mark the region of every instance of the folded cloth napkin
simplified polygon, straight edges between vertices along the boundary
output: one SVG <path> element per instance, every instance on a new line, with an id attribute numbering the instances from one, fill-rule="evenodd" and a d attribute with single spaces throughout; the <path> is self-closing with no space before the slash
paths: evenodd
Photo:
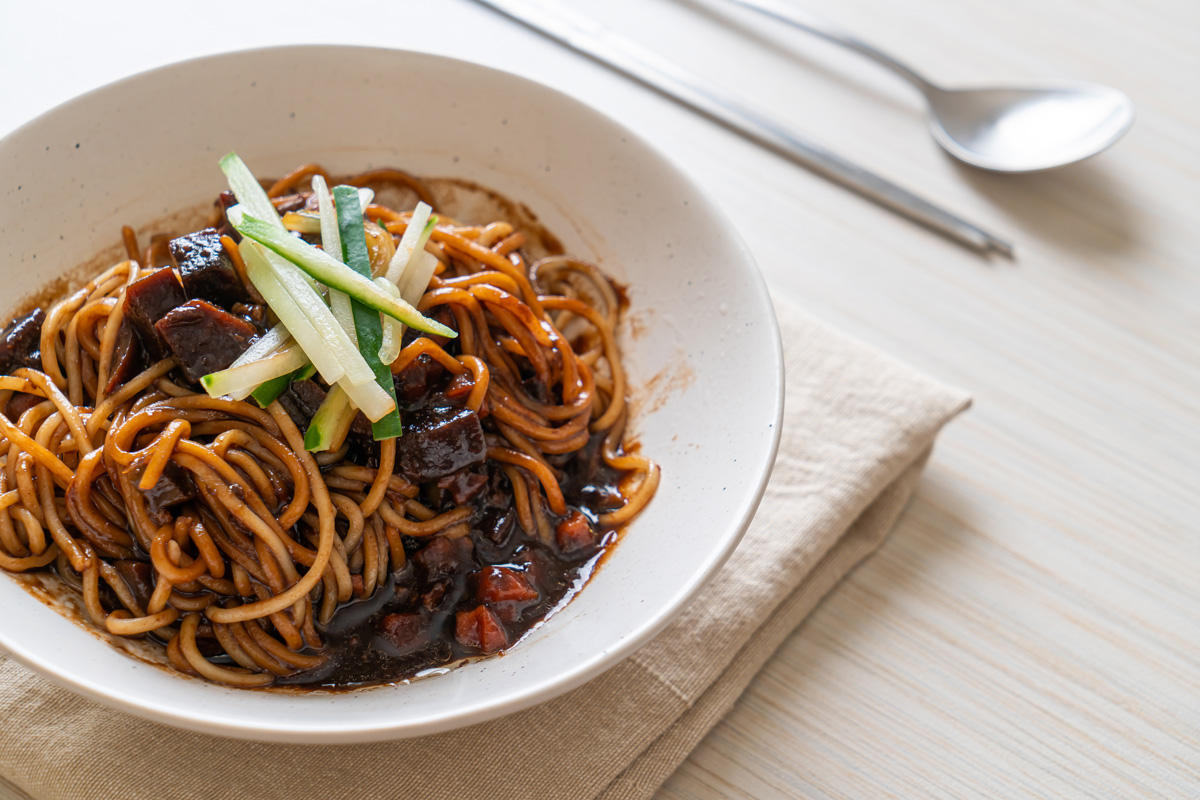
<path id="1" fill-rule="evenodd" d="M 122 713 L 81 698 L 0 655 L 0 776 L 35 799 L 283 798 L 518 798 L 525 800 L 648 798 L 727 711 L 762 665 L 819 601 L 844 575 L 879 545 L 909 499 L 940 428 L 970 402 L 963 393 L 940 385 L 786 307 L 778 307 L 786 359 L 786 409 L 781 448 L 766 495 L 747 535 L 723 569 L 692 604 L 651 643 L 592 682 L 547 703 L 492 722 L 431 737 L 365 745 L 325 746 L 258 744 L 178 730 Z M 0 783 L 0 800 L 22 795 Z"/>

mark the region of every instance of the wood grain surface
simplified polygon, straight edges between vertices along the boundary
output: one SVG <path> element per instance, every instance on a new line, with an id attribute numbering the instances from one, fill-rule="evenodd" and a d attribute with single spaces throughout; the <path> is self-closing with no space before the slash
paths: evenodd
<path id="1" fill-rule="evenodd" d="M 1016 797 L 1200 797 L 1200 5 L 1193 0 L 1126 1 L 814 0 L 805 4 L 950 85 L 1086 79 L 1115 85 L 1133 96 L 1139 116 L 1127 139 L 1090 162 L 1041 174 L 1004 177 L 961 167 L 942 154 L 924 130 L 922 102 L 905 84 L 856 57 L 713 0 L 570 0 L 571 6 L 652 47 L 836 150 L 1016 242 L 1016 262 L 981 259 L 464 0 L 429 3 L 348 4 L 314 24 L 322 4 L 295 1 L 286 16 L 251 4 L 209 3 L 202 14 L 160 3 L 94 4 L 63 13 L 40 4 L 0 4 L 0 134 L 82 91 L 139 70 L 191 56 L 248 46 L 313 41 L 389 45 L 441 52 L 504 68 L 558 87 L 614 116 L 665 149 L 717 199 L 744 235 L 772 286 L 807 311 L 976 396 L 975 407 L 945 433 L 912 505 L 883 549 L 840 586 L 771 661 L 738 705 L 659 792 L 660 800 L 733 798 Z"/>

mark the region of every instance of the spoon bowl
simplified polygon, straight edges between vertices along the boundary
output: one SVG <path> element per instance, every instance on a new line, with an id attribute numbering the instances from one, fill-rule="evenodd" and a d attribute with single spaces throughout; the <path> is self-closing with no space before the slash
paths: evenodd
<path id="1" fill-rule="evenodd" d="M 973 166 L 997 172 L 1028 172 L 1064 166 L 1094 155 L 1114 144 L 1131 126 L 1134 115 L 1132 100 L 1117 89 L 1087 82 L 1040 88 L 993 88 L 950 90 L 938 86 L 903 62 L 860 39 L 800 10 L 787 0 L 727 0 L 859 53 L 907 80 L 927 97 L 931 116 L 930 128 L 937 142 L 953 156 Z"/>
<path id="2" fill-rule="evenodd" d="M 1101 152 L 1117 141 L 1131 126 L 1134 116 L 1133 102 L 1123 92 L 1103 85 L 1086 83 L 1042 88 L 1007 88 L 952 90 L 933 88 L 927 94 L 931 116 L 928 126 L 938 143 L 956 158 L 982 169 L 1007 172 L 1026 172 L 1048 169 L 1076 162 Z"/>

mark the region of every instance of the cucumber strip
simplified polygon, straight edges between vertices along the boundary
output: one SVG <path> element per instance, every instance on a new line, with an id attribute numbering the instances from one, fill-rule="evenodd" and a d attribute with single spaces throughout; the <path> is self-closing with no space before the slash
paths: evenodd
<path id="1" fill-rule="evenodd" d="M 241 225 L 245 216 L 241 205 L 235 205 L 226 210 L 226 216 L 230 223 L 236 229 Z M 307 273 L 301 270 L 296 270 L 315 292 L 324 297 L 328 290 L 327 288 L 318 283 Z"/>
<path id="2" fill-rule="evenodd" d="M 352 306 L 360 353 L 373 372 L 377 386 L 391 402 L 391 412 L 375 417 L 362 403 L 370 403 L 370 396 L 354 397 L 357 406 L 373 421 L 373 436 L 377 441 L 401 435 L 402 427 L 396 405 L 394 383 L 389 364 L 381 362 L 378 355 L 383 336 L 381 318 L 379 312 L 358 301 L 358 296 L 353 296 Z M 370 281 L 371 269 L 365 237 L 363 218 L 357 194 L 352 187 L 338 186 L 333 189 L 345 267 L 382 294 L 381 290 Z"/>
<path id="3" fill-rule="evenodd" d="M 292 382 L 308 380 L 317 372 L 314 366 L 310 363 L 290 374 L 265 382 L 253 391 L 250 395 L 260 407 L 265 408 L 285 392 Z"/>
<path id="4" fill-rule="evenodd" d="M 334 317 L 352 342 L 358 343 L 351 301 L 348 295 L 335 289 L 329 289 L 329 296 L 330 308 Z"/>
<path id="5" fill-rule="evenodd" d="M 356 414 L 361 410 L 367 418 L 374 423 L 386 416 L 395 413 L 396 407 L 394 399 L 376 383 L 369 383 L 358 386 L 350 386 L 343 380 L 333 388 L 314 417 L 305 439 L 306 450 L 317 451 L 339 448 Z"/>
<path id="6" fill-rule="evenodd" d="M 321 452 L 337 448 L 345 438 L 352 423 L 355 411 L 350 405 L 350 399 L 340 384 L 332 387 L 313 417 L 304 438 L 305 449 L 311 452 Z"/>
<path id="7" fill-rule="evenodd" d="M 293 381 L 305 379 L 315 374 L 315 369 L 305 354 L 303 364 L 294 371 L 265 381 L 258 386 L 247 392 L 241 392 L 231 395 L 232 399 L 243 400 L 248 396 L 254 398 L 264 409 L 276 397 L 284 391 Z M 270 397 L 266 402 L 262 402 L 262 397 Z M 296 345 L 297 349 L 303 354 L 302 350 Z M 278 385 L 277 392 L 275 386 Z"/>
<path id="8" fill-rule="evenodd" d="M 436 256 L 426 251 L 420 251 L 401 278 L 402 285 L 399 289 L 384 278 L 377 278 L 375 282 L 383 289 L 401 297 L 410 304 L 416 307 L 428 286 L 439 262 Z M 383 320 L 384 334 L 378 358 L 386 364 L 392 363 L 400 353 L 405 326 L 392 318 L 386 316 Z"/>
<path id="9" fill-rule="evenodd" d="M 247 166 L 235 152 L 230 152 L 220 160 L 220 168 L 225 175 L 231 190 L 242 207 L 244 214 L 259 219 L 280 231 L 284 230 L 283 224 L 266 192 Z M 230 222 L 237 228 L 237 223 L 230 217 Z"/>
<path id="10" fill-rule="evenodd" d="M 319 231 L 322 238 L 322 248 L 336 258 L 341 256 L 342 250 L 337 217 L 332 198 L 325 181 L 320 175 L 315 175 L 312 180 L 312 188 L 317 198 L 318 208 Z M 329 289 L 329 298 L 331 311 L 350 339 L 357 344 L 357 339 L 352 308 L 348 294 L 334 289 Z"/>
<path id="11" fill-rule="evenodd" d="M 387 268 L 386 277 L 394 284 L 399 285 L 403 274 L 408 268 L 413 254 L 422 236 L 428 237 L 425 233 L 432 209 L 429 205 L 423 202 L 419 202 L 413 212 L 408 225 Z"/>
<path id="12" fill-rule="evenodd" d="M 439 263 L 437 256 L 423 250 L 418 253 L 418 257 L 405 273 L 404 282 L 399 287 L 402 299 L 416 307 L 427 289 Z"/>
<path id="13" fill-rule="evenodd" d="M 381 362 L 389 365 L 394 362 L 400 353 L 405 326 L 398 321 L 389 317 L 383 317 L 382 322 L 382 339 L 378 353 L 378 357 Z M 394 297 L 400 297 L 400 290 L 391 281 L 384 277 L 375 278 L 375 283 Z"/>
<path id="14" fill-rule="evenodd" d="M 254 240 L 291 262 L 318 281 L 332 288 L 343 291 L 359 302 L 419 330 L 452 338 L 457 335 L 453 330 L 420 314 L 416 309 L 401 300 L 393 299 L 373 284 L 369 275 L 362 275 L 327 253 L 295 237 L 285 230 L 246 214 L 237 229 L 243 236 Z M 357 207 L 357 197 L 355 193 L 354 198 Z"/>
<path id="15" fill-rule="evenodd" d="M 250 396 L 260 407 L 265 408 L 283 393 L 291 383 L 296 373 L 278 377 L 265 382 L 251 392 Z"/>
<path id="16" fill-rule="evenodd" d="M 374 374 L 359 352 L 356 343 L 352 341 L 337 321 L 321 296 L 307 284 L 308 276 L 288 261 L 265 249 L 263 254 L 274 272 L 291 297 L 300 308 L 316 330 L 321 333 L 325 348 L 343 365 L 345 380 L 355 385 L 374 381 Z"/>
<path id="17" fill-rule="evenodd" d="M 235 204 L 226 209 L 225 215 L 230 224 L 235 228 L 240 225 L 245 216 L 243 204 Z"/>
<path id="18" fill-rule="evenodd" d="M 323 335 L 316 328 L 290 294 L 267 259 L 268 250 L 247 239 L 240 242 L 239 249 L 245 263 L 248 277 L 300 345 L 324 380 L 332 386 L 346 374 L 346 370 L 336 354 L 332 352 Z M 334 322 L 338 332 L 344 334 Z"/>
<path id="19" fill-rule="evenodd" d="M 248 349 L 231 364 L 231 368 L 240 366 L 244 364 L 259 360 L 273 353 L 290 339 L 290 334 L 282 323 L 279 323 L 253 342 Z"/>
<path id="20" fill-rule="evenodd" d="M 312 180 L 312 189 L 317 199 L 318 211 L 319 232 L 322 238 L 322 246 L 325 251 L 337 259 L 342 253 L 342 249 L 337 217 L 332 197 L 325 181 L 320 175 L 315 175 Z"/>
<path id="21" fill-rule="evenodd" d="M 290 334 L 282 323 L 278 323 L 266 333 L 254 341 L 248 349 L 232 364 L 231 368 L 254 362 L 273 354 L 282 347 L 294 342 Z M 312 376 L 316 371 L 310 362 L 293 373 L 266 381 L 249 394 L 264 408 L 285 391 L 292 381 L 304 380 Z M 245 399 L 238 397 L 234 399 Z"/>
<path id="22" fill-rule="evenodd" d="M 355 408 L 361 411 L 373 424 L 373 435 L 378 424 L 380 435 L 375 439 L 390 438 L 400 435 L 391 431 L 399 429 L 399 420 L 395 398 L 379 382 L 370 382 L 354 386 L 344 380 L 338 383 L 350 398 Z M 390 422 L 389 418 L 395 416 L 395 422 Z M 387 380 L 391 381 L 389 369 Z"/>
<path id="23" fill-rule="evenodd" d="M 266 381 L 293 373 L 308 363 L 308 358 L 299 346 L 293 343 L 284 349 L 261 360 L 246 363 L 203 376 L 201 383 L 206 392 L 213 397 L 229 396 L 237 400 L 241 400 Z"/>

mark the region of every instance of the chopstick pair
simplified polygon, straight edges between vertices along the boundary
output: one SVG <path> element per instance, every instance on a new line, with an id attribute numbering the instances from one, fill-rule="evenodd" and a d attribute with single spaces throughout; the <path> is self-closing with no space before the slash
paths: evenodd
<path id="1" fill-rule="evenodd" d="M 732 96 L 708 86 L 679 66 L 567 9 L 524 0 L 476 0 L 481 3 L 664 94 L 670 98 L 722 124 L 753 141 L 893 211 L 930 228 L 979 253 L 996 252 L 1011 258 L 1014 252 L 1012 244 L 902 188 L 896 184 L 796 134 L 783 125 L 744 106 Z"/>

